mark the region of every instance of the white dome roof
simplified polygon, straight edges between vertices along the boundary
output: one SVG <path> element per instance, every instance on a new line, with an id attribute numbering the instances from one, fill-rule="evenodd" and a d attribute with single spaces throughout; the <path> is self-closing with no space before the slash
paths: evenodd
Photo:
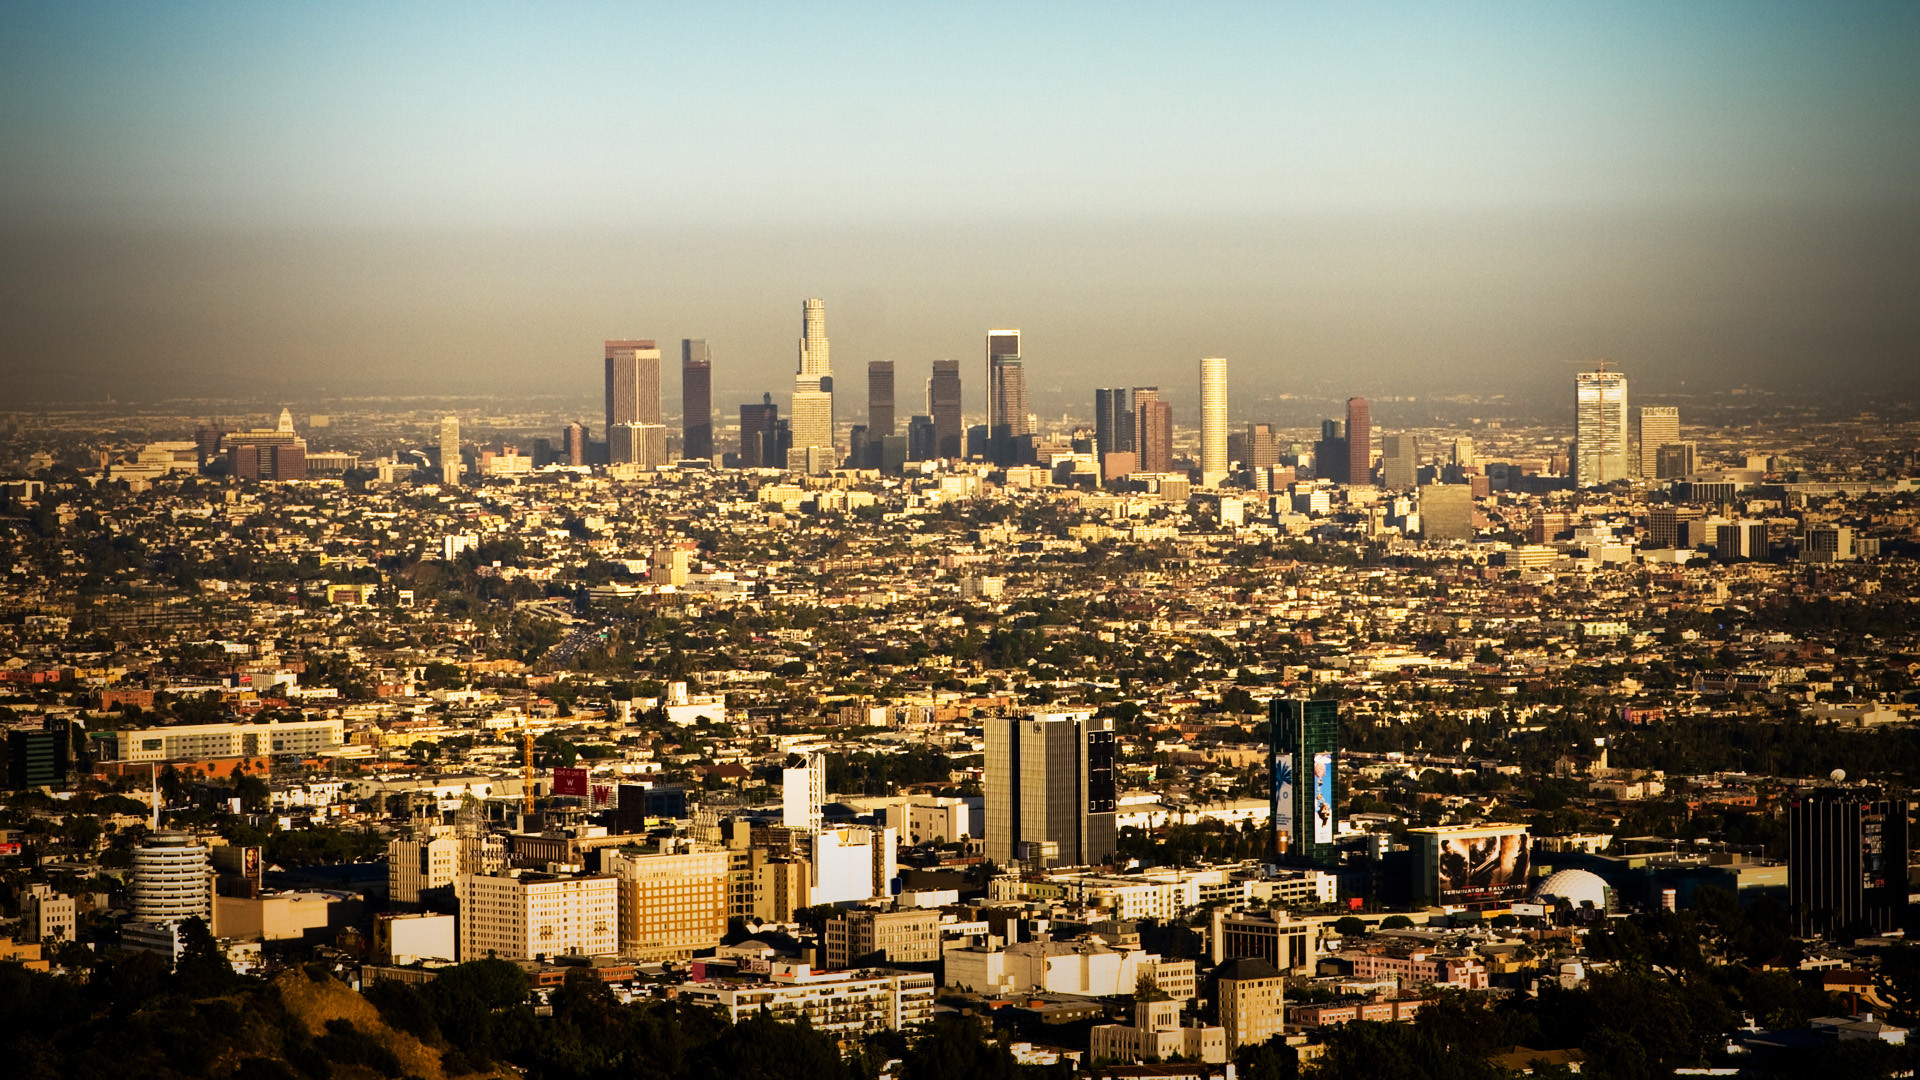
<path id="1" fill-rule="evenodd" d="M 1602 877 L 1585 870 L 1571 869 L 1556 872 L 1544 880 L 1535 890 L 1533 896 L 1536 902 L 1551 904 L 1563 900 L 1577 909 L 1589 903 L 1596 909 L 1605 910 L 1605 894 L 1609 887 Z"/>

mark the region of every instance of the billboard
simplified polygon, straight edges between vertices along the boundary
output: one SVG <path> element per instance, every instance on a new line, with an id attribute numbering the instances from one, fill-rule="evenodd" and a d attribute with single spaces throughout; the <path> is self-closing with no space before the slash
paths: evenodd
<path id="1" fill-rule="evenodd" d="M 1313 755 L 1313 838 L 1315 843 L 1330 844 L 1334 839 L 1334 774 L 1332 753 L 1322 752 Z"/>
<path id="2" fill-rule="evenodd" d="M 1294 800 L 1293 754 L 1276 752 L 1274 758 L 1273 773 L 1275 806 L 1274 825 L 1277 832 L 1291 839 L 1295 836 L 1293 816 Z"/>
<path id="3" fill-rule="evenodd" d="M 570 768 L 558 767 L 553 770 L 553 782 L 552 793 L 557 796 L 573 796 L 586 797 L 588 793 L 588 770 L 581 768 Z"/>
<path id="4" fill-rule="evenodd" d="M 1525 898 L 1530 884 L 1530 859 L 1529 840 L 1525 827 L 1511 825 L 1476 828 L 1430 830 L 1424 840 L 1437 846 L 1437 900 L 1442 904 L 1465 904 Z"/>

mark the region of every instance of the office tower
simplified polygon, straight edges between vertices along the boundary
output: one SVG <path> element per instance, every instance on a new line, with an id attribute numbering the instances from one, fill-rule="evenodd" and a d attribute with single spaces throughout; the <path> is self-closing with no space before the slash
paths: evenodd
<path id="1" fill-rule="evenodd" d="M 867 437 L 872 442 L 877 442 L 885 437 L 896 434 L 895 425 L 895 363 L 891 361 L 873 361 L 868 364 Z"/>
<path id="2" fill-rule="evenodd" d="M 1346 439 L 1341 433 L 1339 420 L 1326 419 L 1322 421 L 1320 438 L 1315 445 L 1314 456 L 1317 477 L 1337 483 L 1346 483 L 1349 458 Z"/>
<path id="3" fill-rule="evenodd" d="M 1420 447 L 1417 436 L 1407 435 L 1389 435 L 1382 438 L 1382 456 L 1381 485 L 1391 490 L 1404 491 L 1417 487 Z"/>
<path id="4" fill-rule="evenodd" d="M 694 459 L 712 459 L 714 455 L 711 384 L 711 363 L 709 349 L 704 339 L 682 339 L 682 371 L 681 376 L 683 440 L 682 457 Z"/>
<path id="5" fill-rule="evenodd" d="M 908 460 L 924 460 L 911 456 L 911 448 L 917 439 L 925 440 L 920 444 L 930 448 L 933 442 L 931 418 L 922 416 L 915 416 L 909 428 L 909 434 L 888 436 L 879 441 L 877 452 L 878 467 L 885 475 L 896 476 L 903 475 Z M 924 434 L 921 426 L 924 422 Z"/>
<path id="6" fill-rule="evenodd" d="M 1669 549 L 1682 547 L 1687 524 L 1704 520 L 1705 512 L 1697 507 L 1657 506 L 1649 509 L 1648 542 L 1641 546 L 1654 549 Z"/>
<path id="7" fill-rule="evenodd" d="M 1244 463 L 1248 468 L 1255 470 L 1270 468 L 1279 465 L 1280 443 L 1270 423 L 1253 423 L 1248 426 L 1245 439 L 1247 457 Z"/>
<path id="8" fill-rule="evenodd" d="M 921 461 L 936 460 L 942 456 L 939 452 L 938 425 L 930 415 L 915 415 L 910 419 L 901 461 Z"/>
<path id="9" fill-rule="evenodd" d="M 1258 957 L 1241 957 L 1228 960 L 1216 967 L 1214 974 L 1219 1021 L 1226 1034 L 1228 1054 L 1243 1046 L 1262 1044 L 1281 1033 L 1284 1021 L 1284 976 L 1272 963 Z"/>
<path id="10" fill-rule="evenodd" d="M 966 456 L 962 440 L 965 433 L 962 424 L 962 389 L 959 360 L 934 360 L 928 392 L 928 406 L 934 427 L 935 447 L 932 458 L 958 460 Z"/>
<path id="11" fill-rule="evenodd" d="M 1172 421 L 1170 404 L 1160 400 L 1157 387 L 1134 387 L 1130 395 L 1134 413 L 1134 446 L 1139 471 L 1149 473 L 1164 473 L 1172 470 Z"/>
<path id="12" fill-rule="evenodd" d="M 457 417 L 449 416 L 443 418 L 440 424 L 439 444 L 440 466 L 442 483 L 449 486 L 457 485 L 460 481 L 461 471 L 460 444 L 460 424 Z"/>
<path id="13" fill-rule="evenodd" d="M 777 406 L 773 403 L 771 393 L 765 395 L 762 404 L 744 404 L 740 406 L 739 418 L 740 438 L 739 463 L 741 468 L 784 467 L 784 457 L 777 456 L 775 439 L 779 421 Z"/>
<path id="14" fill-rule="evenodd" d="M 628 463 L 648 468 L 658 468 L 667 465 L 666 432 L 663 424 L 616 424 L 608 433 L 610 463 Z"/>
<path id="15" fill-rule="evenodd" d="M 989 331 L 986 341 L 987 365 L 987 423 L 990 437 L 1000 437 L 997 429 L 1004 428 L 1007 440 L 1031 432 L 1026 384 L 1024 376 L 1019 329 L 996 329 Z"/>
<path id="16" fill-rule="evenodd" d="M 8 786 L 16 791 L 48 785 L 64 785 L 71 765 L 72 735 L 70 728 L 71 720 L 49 714 L 39 730 L 17 728 L 7 734 L 9 766 Z"/>
<path id="17" fill-rule="evenodd" d="M 1477 467 L 1477 460 L 1475 454 L 1474 440 L 1470 437 L 1458 437 L 1453 440 L 1451 451 L 1451 463 L 1458 468 L 1464 469 Z"/>
<path id="18" fill-rule="evenodd" d="M 1658 453 L 1662 446 L 1679 442 L 1679 409 L 1672 406 L 1642 406 L 1639 410 L 1640 426 L 1639 449 L 1639 476 L 1652 479 L 1658 475 Z"/>
<path id="19" fill-rule="evenodd" d="M 564 444 L 565 464 L 576 468 L 588 464 L 588 432 L 584 425 L 576 422 L 568 424 L 564 433 Z"/>
<path id="20" fill-rule="evenodd" d="M 986 855 L 997 863 L 1031 859 L 1067 865 L 1089 865 L 1110 860 L 1115 848 L 1114 736 L 1111 719 L 1097 719 L 1088 711 L 987 719 L 985 767 Z"/>
<path id="21" fill-rule="evenodd" d="M 1823 788 L 1788 806 L 1789 853 L 1788 862 L 1790 904 L 1800 936 L 1850 937 L 1889 931 L 1902 923 L 1907 909 L 1908 871 L 1908 805 L 1905 800 L 1885 798 L 1876 788 Z"/>
<path id="22" fill-rule="evenodd" d="M 874 467 L 873 459 L 877 456 L 878 444 L 870 441 L 867 424 L 855 424 L 850 427 L 849 436 L 849 451 L 845 467 L 860 469 Z"/>
<path id="23" fill-rule="evenodd" d="M 822 807 L 825 801 L 826 757 L 816 752 L 783 769 L 782 826 L 818 833 L 823 824 Z"/>
<path id="24" fill-rule="evenodd" d="M 1127 388 L 1096 388 L 1095 417 L 1096 452 L 1103 454 L 1133 451 L 1133 416 Z"/>
<path id="25" fill-rule="evenodd" d="M 1296 863 L 1332 864 L 1336 858 L 1334 839 L 1337 830 L 1335 796 L 1339 746 L 1339 713 L 1337 701 L 1299 698 L 1275 698 L 1270 704 L 1270 759 L 1272 781 L 1271 810 L 1277 850 Z"/>
<path id="26" fill-rule="evenodd" d="M 802 451 L 801 462 L 804 466 L 809 458 L 803 452 L 809 448 L 823 448 L 830 452 L 834 445 L 834 406 L 829 344 L 825 329 L 824 300 L 807 299 L 803 305 L 803 333 L 798 343 L 799 361 L 794 387 L 790 417 L 791 440 L 790 450 Z"/>
<path id="27" fill-rule="evenodd" d="M 1419 511 L 1422 536 L 1429 540 L 1472 540 L 1475 530 L 1473 518 L 1474 504 L 1471 485 L 1463 483 L 1427 485 L 1419 487 Z"/>
<path id="28" fill-rule="evenodd" d="M 608 340 L 604 342 L 605 374 L 605 425 L 609 430 L 617 424 L 660 423 L 660 353 L 653 340 Z"/>
<path id="29" fill-rule="evenodd" d="M 1348 398 L 1346 416 L 1346 437 L 1347 462 L 1345 483 L 1351 486 L 1366 486 L 1372 484 L 1372 437 L 1368 402 L 1363 397 Z"/>
<path id="30" fill-rule="evenodd" d="M 1656 463 L 1654 477 L 1663 480 L 1679 480 L 1693 476 L 1697 471 L 1697 444 L 1691 441 L 1669 442 L 1656 447 L 1655 457 Z"/>
<path id="31" fill-rule="evenodd" d="M 1224 358 L 1213 357 L 1200 360 L 1201 433 L 1200 456 L 1201 483 L 1203 487 L 1216 487 L 1228 475 L 1227 438 L 1227 362 Z"/>
<path id="32" fill-rule="evenodd" d="M 729 851 L 717 849 L 679 852 L 646 853 L 624 850 L 603 857 L 603 865 L 617 881 L 619 955 L 647 962 L 690 959 L 697 951 L 714 949 L 728 932 L 728 897 Z"/>
<path id="33" fill-rule="evenodd" d="M 1628 379 L 1623 373 L 1606 371 L 1603 364 L 1601 371 L 1576 373 L 1576 432 L 1573 470 L 1576 487 L 1589 487 L 1629 478 L 1635 469 L 1628 453 Z"/>
<path id="34" fill-rule="evenodd" d="M 1767 525 L 1762 521 L 1742 519 L 1716 525 L 1715 555 L 1721 561 L 1747 560 L 1766 560 L 1770 554 L 1770 545 L 1767 534 Z"/>
<path id="35" fill-rule="evenodd" d="M 212 923 L 211 874 L 207 848 L 189 833 L 164 830 L 152 833 L 134 853 L 130 894 L 131 908 L 134 920 L 149 923 L 175 922 L 197 917 Z"/>

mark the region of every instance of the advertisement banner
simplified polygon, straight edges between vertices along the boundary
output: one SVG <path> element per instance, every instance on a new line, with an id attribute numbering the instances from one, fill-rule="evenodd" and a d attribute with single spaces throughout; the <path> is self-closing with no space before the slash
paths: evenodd
<path id="1" fill-rule="evenodd" d="M 1313 836 L 1315 843 L 1330 844 L 1334 839 L 1334 782 L 1333 755 L 1329 753 L 1318 753 L 1313 756 L 1314 809 Z"/>
<path id="2" fill-rule="evenodd" d="M 553 787 L 551 792 L 555 795 L 584 797 L 588 795 L 588 770 L 580 768 L 554 768 L 553 773 Z"/>
<path id="3" fill-rule="evenodd" d="M 609 806 L 614 804 L 613 786 L 604 784 L 592 785 L 592 805 L 597 806 Z"/>
<path id="4" fill-rule="evenodd" d="M 1438 895 L 1442 904 L 1474 903 L 1525 898 L 1529 883 L 1530 854 L 1527 834 L 1523 828 L 1444 837 L 1440 841 Z"/>
<path id="5" fill-rule="evenodd" d="M 1293 819 L 1294 791 L 1293 757 L 1291 753 L 1277 753 L 1274 762 L 1274 786 L 1277 808 L 1274 823 L 1277 833 L 1293 839 L 1296 835 Z"/>

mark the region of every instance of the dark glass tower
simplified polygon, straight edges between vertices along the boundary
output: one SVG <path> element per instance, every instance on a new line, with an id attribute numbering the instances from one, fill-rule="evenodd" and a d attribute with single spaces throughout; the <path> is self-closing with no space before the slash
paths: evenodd
<path id="1" fill-rule="evenodd" d="M 1906 911 L 1908 890 L 1907 801 L 1883 798 L 1879 790 L 1825 788 L 1789 806 L 1789 897 L 1799 935 L 1832 937 L 1886 932 L 1898 926 Z"/>
<path id="2" fill-rule="evenodd" d="M 682 339 L 682 382 L 683 458 L 711 459 L 714 455 L 711 384 L 711 366 L 709 348 L 703 339 Z"/>
<path id="3" fill-rule="evenodd" d="M 929 385 L 929 410 L 932 416 L 935 430 L 935 453 L 940 458 L 960 459 L 963 455 L 962 390 L 958 360 L 938 360 L 933 362 L 931 379 Z"/>
<path id="4" fill-rule="evenodd" d="M 1279 697 L 1270 704 L 1270 766 L 1273 783 L 1270 799 L 1276 850 L 1290 861 L 1331 866 L 1336 860 L 1333 838 L 1337 830 L 1336 804 L 1339 748 L 1339 710 L 1337 701 Z"/>

